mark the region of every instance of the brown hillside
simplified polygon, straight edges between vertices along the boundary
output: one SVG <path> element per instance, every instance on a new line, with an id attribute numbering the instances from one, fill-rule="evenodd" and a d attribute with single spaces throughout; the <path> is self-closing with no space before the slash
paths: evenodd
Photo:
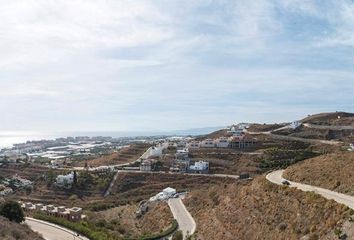
<path id="1" fill-rule="evenodd" d="M 5 218 L 4 218 L 0 216 L 0 239 L 3 240 L 43 240 L 43 238 L 39 235 L 31 230 L 27 225 L 14 223 L 15 222 L 11 222 Z"/>
<path id="2" fill-rule="evenodd" d="M 250 125 L 248 130 L 252 132 L 262 132 L 274 130 L 282 127 L 286 125 L 287 124 L 259 124 L 255 123 Z"/>
<path id="3" fill-rule="evenodd" d="M 127 234 L 137 237 L 147 234 L 159 233 L 160 231 L 169 228 L 173 220 L 172 214 L 166 202 L 159 202 L 154 204 L 150 204 L 148 212 L 138 219 L 136 216 L 136 212 L 138 209 L 138 204 L 130 205 L 126 205 L 110 209 L 95 213 L 91 217 L 96 225 L 101 222 L 105 222 L 106 224 L 114 235 L 122 237 Z"/>
<path id="4" fill-rule="evenodd" d="M 349 194 L 354 196 L 354 184 L 353 180 L 354 174 L 354 153 L 348 152 L 338 152 L 340 153 L 335 153 L 324 155 L 307 160 L 291 166 L 287 168 L 284 174 L 284 177 L 290 180 L 298 182 L 305 183 L 344 193 Z"/>
<path id="5" fill-rule="evenodd" d="M 310 237 L 308 239 L 321 239 L 326 235 L 332 232 L 341 221 L 346 218 L 350 211 L 347 208 L 332 201 L 328 201 L 318 195 L 311 193 L 307 193 L 288 187 L 278 186 L 268 182 L 263 176 L 255 179 L 252 183 L 245 184 L 235 183 L 216 187 L 212 187 L 206 190 L 199 190 L 191 192 L 185 201 L 187 207 L 196 220 L 197 226 L 197 235 L 198 239 L 211 240 L 217 239 L 230 240 L 238 239 L 243 240 L 251 240 L 255 239 L 270 240 L 276 239 L 283 240 L 300 239 L 304 236 Z"/>
<path id="6" fill-rule="evenodd" d="M 338 112 L 331 112 L 329 113 L 322 113 L 311 115 L 303 119 L 302 122 L 323 125 L 354 125 L 354 113 Z M 340 119 L 338 119 L 338 116 L 340 116 Z"/>

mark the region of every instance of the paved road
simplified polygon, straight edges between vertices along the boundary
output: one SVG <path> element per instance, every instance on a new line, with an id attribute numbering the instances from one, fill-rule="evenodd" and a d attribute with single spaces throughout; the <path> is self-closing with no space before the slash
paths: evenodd
<path id="1" fill-rule="evenodd" d="M 307 123 L 303 123 L 304 126 L 309 128 L 320 129 L 337 130 L 354 130 L 354 126 L 349 125 L 345 126 L 327 125 L 319 125 Z"/>
<path id="2" fill-rule="evenodd" d="M 78 235 L 74 232 L 70 230 L 54 224 L 39 220 L 31 218 L 26 218 L 25 222 L 33 231 L 38 233 L 42 235 L 44 239 L 49 240 L 89 240 L 88 238 L 81 236 L 76 236 Z"/>
<path id="3" fill-rule="evenodd" d="M 188 235 L 186 234 L 193 235 L 196 229 L 196 224 L 193 218 L 186 208 L 181 199 L 179 198 L 172 198 L 168 200 L 168 204 L 174 217 L 177 221 L 179 225 L 179 228 L 183 233 L 184 238 Z"/>
<path id="4" fill-rule="evenodd" d="M 312 191 L 323 196 L 324 197 L 331 200 L 332 199 L 337 202 L 345 205 L 351 208 L 352 209 L 354 209 L 354 197 L 349 195 L 347 195 L 322 188 L 305 184 L 294 182 L 287 180 L 288 181 L 290 182 L 290 187 L 295 187 L 301 190 L 306 191 Z M 267 174 L 266 179 L 273 183 L 280 185 L 282 185 L 282 181 L 286 180 L 283 178 L 282 177 L 284 170 L 278 170 Z"/>

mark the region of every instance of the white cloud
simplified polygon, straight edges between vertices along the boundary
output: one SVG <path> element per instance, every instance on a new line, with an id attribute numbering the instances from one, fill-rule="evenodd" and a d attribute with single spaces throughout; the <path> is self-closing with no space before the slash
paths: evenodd
<path id="1" fill-rule="evenodd" d="M 68 0 L 56 1 L 0 1 L 1 7 L 0 12 L 0 85 L 2 92 L 0 96 L 0 108 L 7 113 L 2 119 L 1 127 L 8 129 L 51 129 L 55 126 L 57 130 L 116 130 L 134 128 L 144 129 L 193 127 L 201 123 L 206 126 L 233 121 L 235 115 L 246 117 L 241 121 L 259 119 L 276 107 L 277 117 L 286 112 L 293 117 L 297 111 L 323 109 L 324 104 L 329 104 L 322 92 L 337 91 L 329 99 L 335 103 L 340 91 L 351 79 L 353 69 L 338 69 L 334 66 L 326 71 L 315 65 L 319 59 L 329 65 L 327 53 L 313 55 L 313 39 L 297 43 L 286 23 L 299 17 L 318 20 L 333 27 L 328 35 L 332 45 L 345 41 L 339 37 L 350 36 L 352 11 L 349 2 L 342 1 L 338 8 L 324 10 L 312 1 L 270 1 L 266 0 L 246 1 L 119 1 Z M 308 103 L 318 103 L 319 106 L 303 106 Z M 348 101 L 348 94 L 344 92 L 344 98 Z M 293 104 L 297 101 L 301 102 L 298 107 Z M 349 63 L 350 58 L 341 60 Z"/>

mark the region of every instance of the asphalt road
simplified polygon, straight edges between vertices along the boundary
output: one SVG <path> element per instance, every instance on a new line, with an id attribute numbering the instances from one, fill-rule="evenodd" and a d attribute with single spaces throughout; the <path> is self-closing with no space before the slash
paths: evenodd
<path id="1" fill-rule="evenodd" d="M 300 183 L 294 182 L 287 180 L 290 184 L 290 187 L 295 187 L 303 191 L 312 191 L 328 199 L 333 200 L 337 202 L 345 205 L 351 208 L 352 209 L 354 209 L 354 197 L 352 196 L 336 192 L 326 189 L 318 187 Z M 266 179 L 273 183 L 280 185 L 282 185 L 282 183 L 285 179 L 282 177 L 284 170 L 278 170 L 267 174 Z"/>
<path id="2" fill-rule="evenodd" d="M 183 233 L 184 238 L 188 235 L 186 234 L 193 235 L 196 229 L 196 224 L 193 218 L 186 208 L 181 199 L 179 198 L 172 198 L 168 200 L 168 204 L 174 217 L 177 221 L 179 225 L 179 228 Z"/>
<path id="3" fill-rule="evenodd" d="M 78 235 L 74 232 L 70 230 L 54 224 L 39 220 L 31 218 L 26 218 L 25 222 L 33 231 L 38 233 L 42 235 L 44 239 L 49 240 L 89 240 L 88 238 L 81 236 L 76 236 Z"/>

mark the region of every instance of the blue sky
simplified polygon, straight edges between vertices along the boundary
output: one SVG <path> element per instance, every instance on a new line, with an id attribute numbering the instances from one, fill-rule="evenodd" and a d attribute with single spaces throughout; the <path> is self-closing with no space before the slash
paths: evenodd
<path id="1" fill-rule="evenodd" d="M 0 130 L 62 131 L 167 130 L 226 125 L 236 122 L 273 122 L 290 121 L 317 112 L 342 110 L 354 112 L 354 1 L 336 0 L 308 1 L 294 0 L 210 1 L 206 0 L 100 1 L 81 0 L 55 1 L 10 1 L 0 0 L 1 5 L 0 12 L 0 108 L 2 112 Z"/>

